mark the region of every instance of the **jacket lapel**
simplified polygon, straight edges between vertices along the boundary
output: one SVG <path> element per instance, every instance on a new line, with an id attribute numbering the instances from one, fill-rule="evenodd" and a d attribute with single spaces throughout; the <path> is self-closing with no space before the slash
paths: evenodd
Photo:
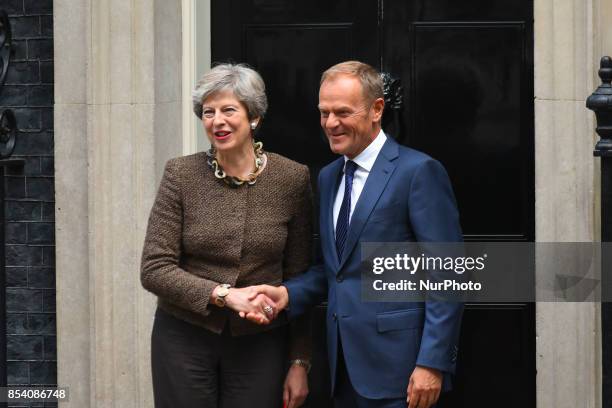
<path id="1" fill-rule="evenodd" d="M 346 262 L 358 241 L 361 233 L 380 196 L 384 190 L 396 166 L 393 161 L 398 157 L 398 146 L 396 142 L 388 138 L 380 152 L 368 177 L 358 200 L 351 219 L 346 244 L 337 271 L 341 269 Z"/>

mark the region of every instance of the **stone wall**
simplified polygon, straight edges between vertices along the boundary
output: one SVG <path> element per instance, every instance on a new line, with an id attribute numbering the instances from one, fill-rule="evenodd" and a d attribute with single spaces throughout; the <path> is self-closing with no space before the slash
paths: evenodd
<path id="1" fill-rule="evenodd" d="M 153 407 L 150 371 L 150 336 L 156 299 L 141 287 L 139 276 L 140 257 L 148 217 L 166 159 L 182 154 L 181 91 L 181 0 L 54 0 L 55 83 L 55 130 L 63 136 L 55 142 L 56 178 L 56 212 L 58 383 L 70 388 L 70 400 L 62 407 Z"/>

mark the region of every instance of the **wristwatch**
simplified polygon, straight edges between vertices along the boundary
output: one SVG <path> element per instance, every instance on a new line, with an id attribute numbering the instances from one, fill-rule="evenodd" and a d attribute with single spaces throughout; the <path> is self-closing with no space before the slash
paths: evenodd
<path id="1" fill-rule="evenodd" d="M 219 284 L 219 289 L 217 290 L 217 294 L 215 300 L 215 304 L 219 307 L 224 307 L 226 304 L 225 297 L 229 294 L 229 290 L 232 286 L 228 284 L 221 284 L 220 286 Z"/>
<path id="2" fill-rule="evenodd" d="M 300 366 L 305 368 L 307 374 L 308 373 L 309 373 L 311 369 L 311 364 L 308 360 L 300 359 L 295 359 L 290 361 L 290 364 Z"/>

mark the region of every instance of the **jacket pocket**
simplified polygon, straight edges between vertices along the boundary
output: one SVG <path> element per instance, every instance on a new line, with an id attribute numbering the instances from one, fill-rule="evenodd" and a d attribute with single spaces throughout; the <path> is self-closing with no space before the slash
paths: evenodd
<path id="1" fill-rule="evenodd" d="M 418 329 L 422 328 L 424 321 L 424 309 L 410 309 L 408 310 L 402 310 L 380 313 L 376 315 L 377 323 L 377 328 L 378 332 L 385 332 L 395 330 Z"/>

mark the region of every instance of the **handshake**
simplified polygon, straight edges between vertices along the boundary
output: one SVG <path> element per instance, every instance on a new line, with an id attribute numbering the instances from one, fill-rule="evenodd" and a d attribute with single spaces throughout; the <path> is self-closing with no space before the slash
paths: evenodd
<path id="1" fill-rule="evenodd" d="M 287 289 L 283 286 L 260 285 L 243 288 L 234 288 L 224 289 L 222 285 L 218 285 L 213 291 L 211 295 L 211 299 L 213 303 L 227 307 L 237 312 L 241 318 L 245 318 L 254 323 L 262 325 L 268 324 L 276 318 L 280 312 L 286 308 L 289 301 Z"/>

